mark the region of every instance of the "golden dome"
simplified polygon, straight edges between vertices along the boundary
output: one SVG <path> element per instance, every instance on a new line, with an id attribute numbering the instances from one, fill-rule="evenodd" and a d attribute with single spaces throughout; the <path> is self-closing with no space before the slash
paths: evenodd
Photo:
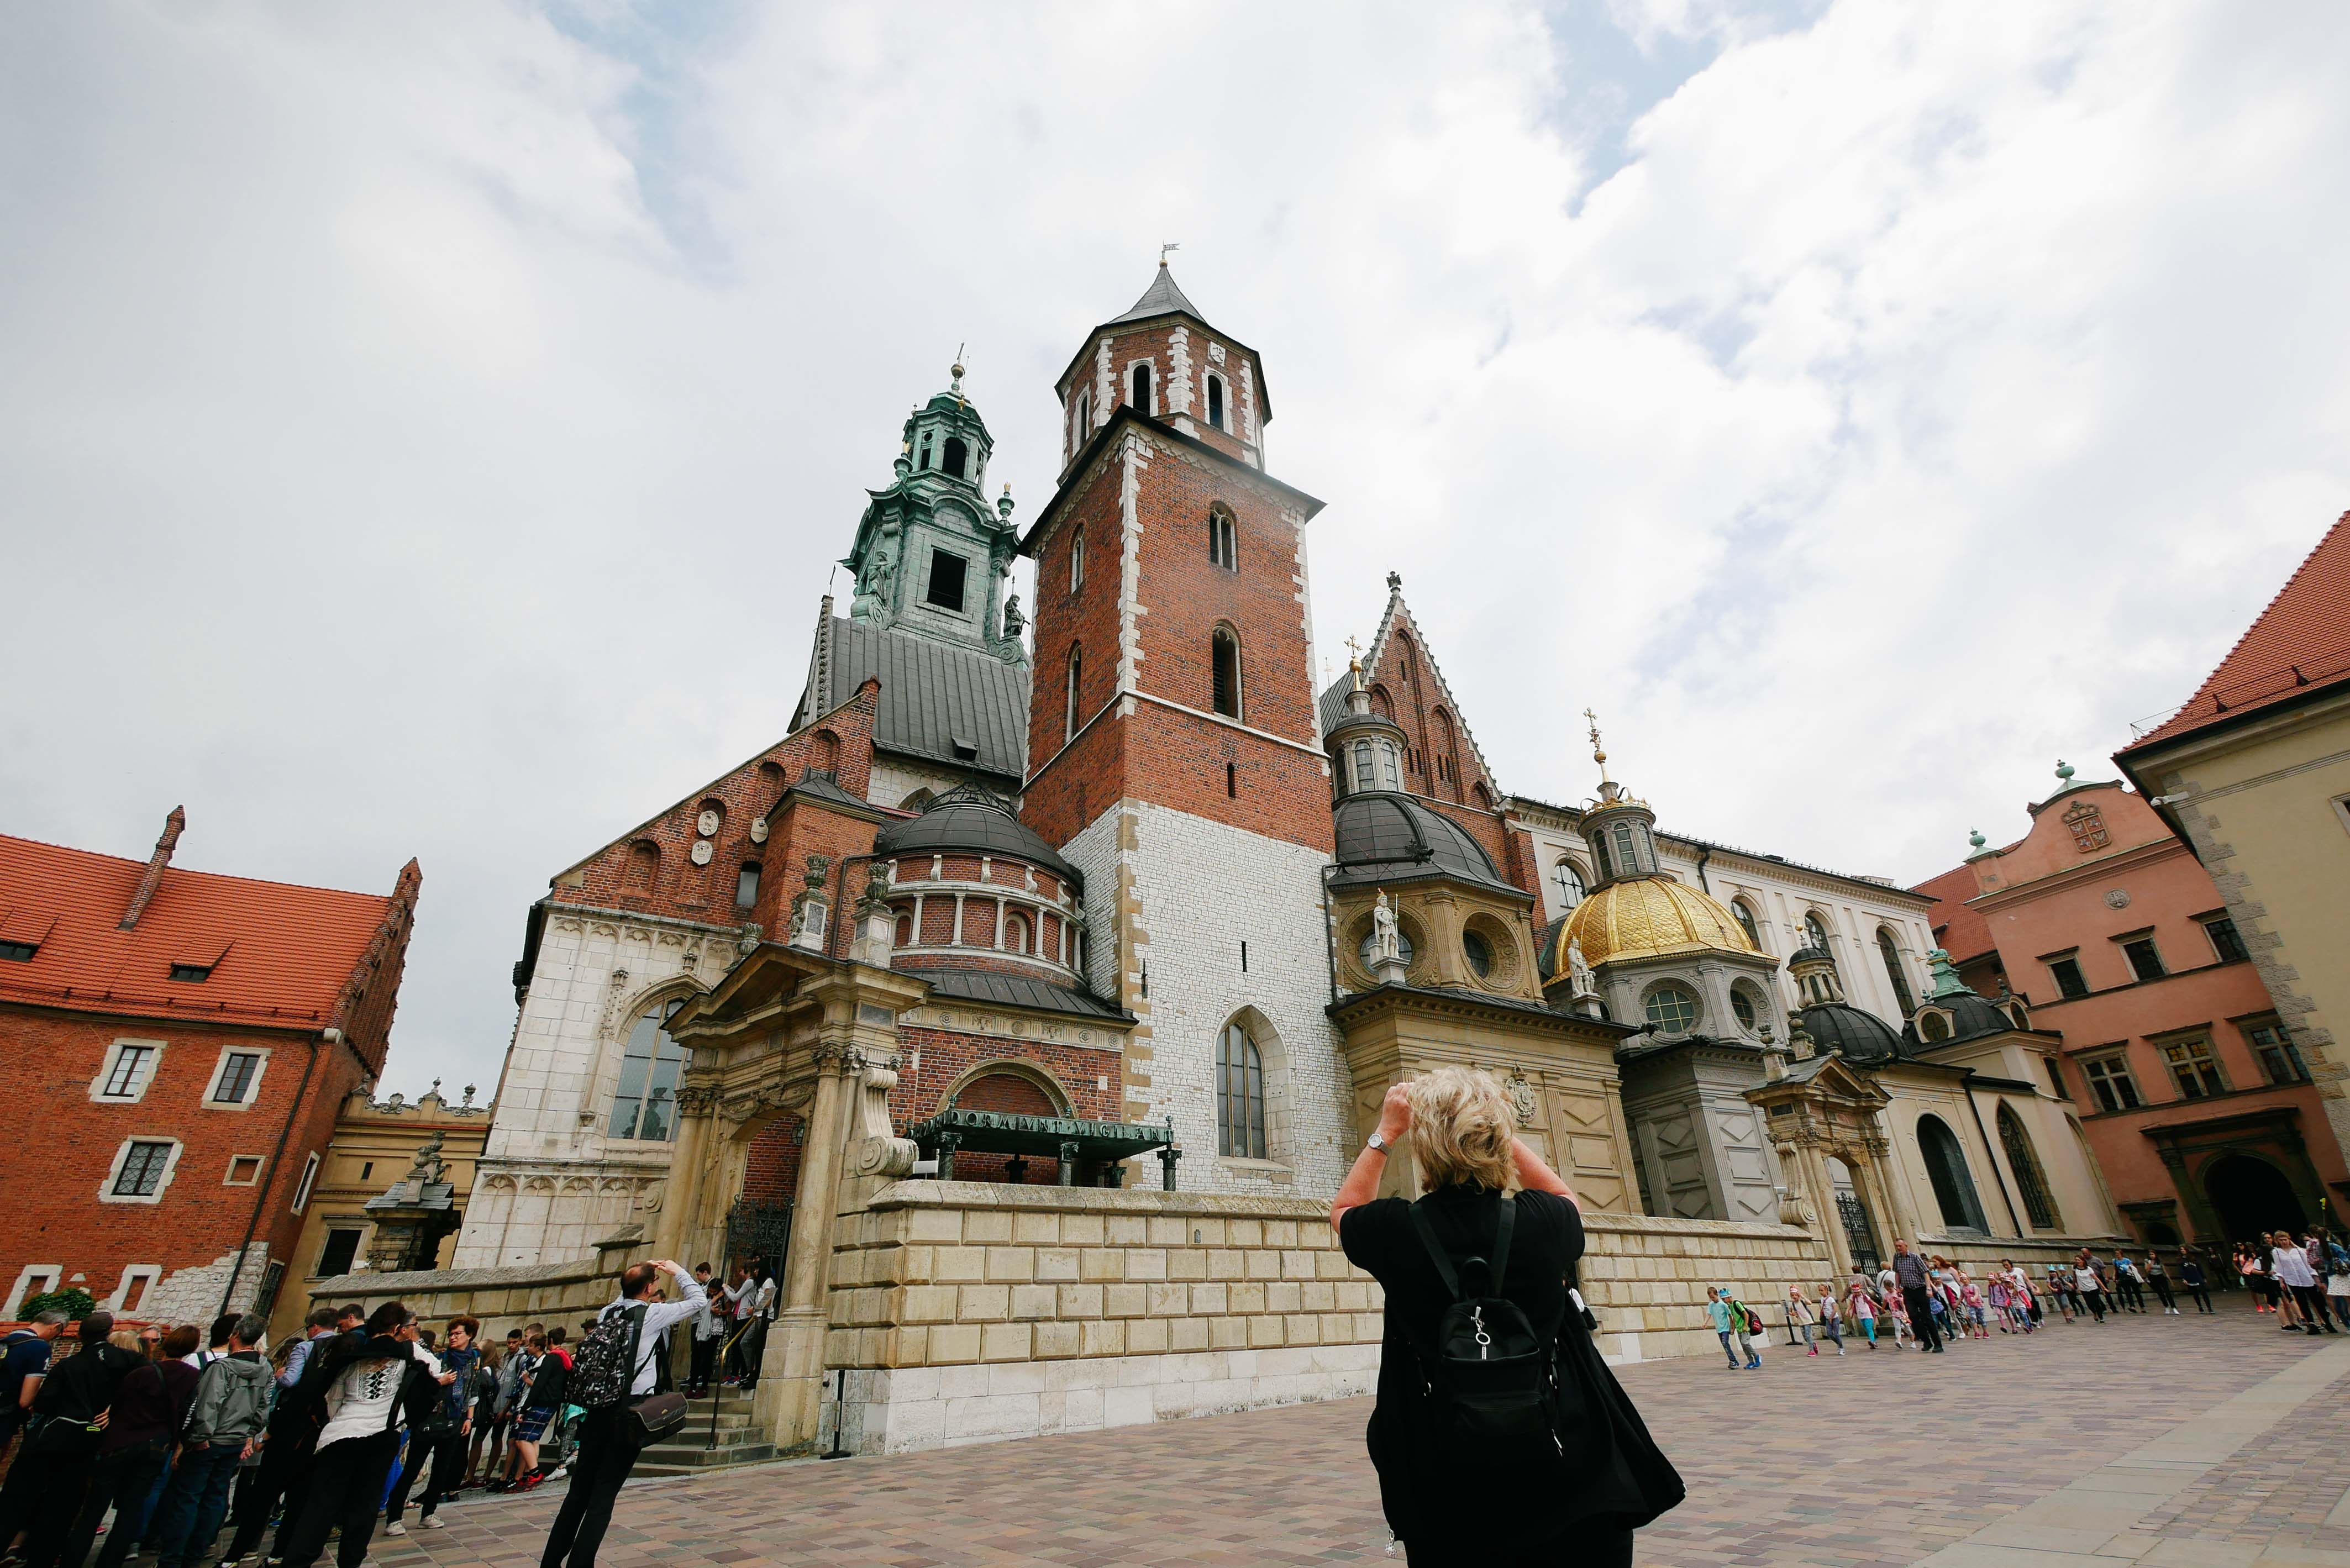
<path id="1" fill-rule="evenodd" d="M 1568 973 L 1567 945 L 1578 942 L 1586 963 L 1596 966 L 1610 961 L 1709 950 L 1750 954 L 1758 952 L 1730 909 L 1704 893 L 1659 876 L 1610 882 L 1584 899 L 1572 912 L 1558 933 L 1553 974 Z"/>

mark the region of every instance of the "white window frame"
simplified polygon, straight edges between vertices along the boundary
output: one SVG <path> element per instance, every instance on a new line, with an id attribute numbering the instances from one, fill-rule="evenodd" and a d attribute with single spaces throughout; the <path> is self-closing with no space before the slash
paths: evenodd
<path id="1" fill-rule="evenodd" d="M 1201 391 L 1203 423 L 1224 433 L 1231 434 L 1233 410 L 1231 385 L 1222 374 L 1213 370 L 1203 371 Z M 1211 384 L 1222 391 L 1221 410 L 1217 410 L 1217 400 L 1210 399 L 1208 388 Z M 1221 411 L 1222 417 L 1221 421 L 1213 417 L 1215 411 Z"/>
<path id="2" fill-rule="evenodd" d="M 25 1265 L 20 1271 L 14 1287 L 0 1308 L 0 1318 L 17 1322 L 22 1304 L 33 1296 L 50 1293 L 58 1289 L 65 1274 L 62 1263 L 34 1263 Z"/>
<path id="3" fill-rule="evenodd" d="M 249 1187 L 259 1185 L 268 1163 L 266 1155 L 256 1153 L 239 1153 L 232 1152 L 224 1169 L 223 1186 Z M 238 1181 L 234 1176 L 235 1167 L 240 1160 L 252 1160 L 255 1162 L 254 1177 L 248 1180 Z"/>
<path id="4" fill-rule="evenodd" d="M 107 1105 L 134 1105 L 141 1103 L 147 1091 L 159 1075 L 161 1064 L 169 1044 L 163 1040 L 120 1036 L 109 1044 L 98 1073 L 89 1083 L 88 1097 L 94 1103 Z M 145 1048 L 152 1053 L 144 1070 L 130 1093 L 117 1095 L 107 1094 L 107 1085 L 114 1075 L 122 1053 L 129 1047 Z"/>
<path id="5" fill-rule="evenodd" d="M 1086 535 L 1081 524 L 1073 533 L 1069 555 L 1069 576 L 1068 591 L 1075 594 L 1083 587 L 1085 576 Z"/>
<path id="6" fill-rule="evenodd" d="M 1121 388 L 1120 403 L 1126 406 L 1134 406 L 1131 401 L 1132 382 L 1135 368 L 1139 366 L 1148 367 L 1150 374 L 1150 407 L 1137 410 L 1140 413 L 1156 418 L 1161 400 L 1162 379 L 1152 358 L 1138 358 L 1128 362 L 1124 370 L 1124 384 Z"/>
<path id="7" fill-rule="evenodd" d="M 251 1110 L 257 1104 L 273 1048 L 241 1044 L 223 1045 L 202 1102 L 204 1108 L 241 1112 Z M 238 1054 L 258 1055 L 261 1060 L 248 1086 L 246 1098 L 240 1102 L 223 1102 L 216 1097 L 222 1086 L 230 1059 Z"/>
<path id="8" fill-rule="evenodd" d="M 291 1211 L 296 1214 L 302 1213 L 312 1194 L 312 1189 L 321 1164 L 321 1157 L 316 1150 L 308 1154 L 293 1198 Z"/>
<path id="9" fill-rule="evenodd" d="M 175 1179 L 177 1168 L 185 1150 L 184 1143 L 178 1138 L 156 1135 L 133 1135 L 121 1140 L 99 1191 L 99 1202 L 153 1206 L 161 1203 Z M 170 1150 L 153 1192 L 149 1194 L 118 1194 L 115 1189 L 133 1146 L 138 1144 L 165 1144 Z"/>
<path id="10" fill-rule="evenodd" d="M 132 1263 L 125 1266 L 120 1279 L 113 1293 L 101 1303 L 104 1309 L 114 1314 L 124 1311 L 123 1303 L 129 1297 L 132 1284 L 141 1277 L 147 1282 L 147 1289 L 140 1298 L 141 1306 L 145 1305 L 162 1279 L 163 1270 L 159 1263 Z"/>

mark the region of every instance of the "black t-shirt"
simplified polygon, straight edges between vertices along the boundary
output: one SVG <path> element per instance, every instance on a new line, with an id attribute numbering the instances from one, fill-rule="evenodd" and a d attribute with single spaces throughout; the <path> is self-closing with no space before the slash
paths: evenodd
<path id="1" fill-rule="evenodd" d="M 1398 1409 L 1419 1381 L 1418 1359 L 1432 1346 L 1440 1319 L 1451 1300 L 1411 1220 L 1408 1202 L 1390 1197 L 1348 1210 L 1340 1220 L 1340 1241 L 1347 1257 L 1378 1280 L 1385 1293 L 1385 1319 L 1378 1398 L 1384 1408 Z M 1520 1306 L 1537 1335 L 1555 1336 L 1567 1309 L 1565 1277 L 1586 1246 L 1578 1209 L 1567 1199 L 1534 1190 L 1516 1194 L 1517 1216 L 1501 1294 Z M 1430 1192 L 1427 1207 L 1433 1231 L 1459 1272 L 1469 1258 L 1489 1258 L 1495 1234 L 1500 1195 L 1490 1189 L 1459 1184 Z M 1481 1293 L 1474 1279 L 1461 1273 L 1463 1293 Z"/>

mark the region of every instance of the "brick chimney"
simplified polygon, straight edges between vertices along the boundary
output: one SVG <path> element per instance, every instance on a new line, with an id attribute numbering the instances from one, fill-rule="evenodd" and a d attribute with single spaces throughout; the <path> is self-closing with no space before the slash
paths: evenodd
<path id="1" fill-rule="evenodd" d="M 163 831 L 158 840 L 148 866 L 120 923 L 120 929 L 132 929 L 157 889 L 185 826 L 184 806 L 175 806 L 167 816 Z"/>

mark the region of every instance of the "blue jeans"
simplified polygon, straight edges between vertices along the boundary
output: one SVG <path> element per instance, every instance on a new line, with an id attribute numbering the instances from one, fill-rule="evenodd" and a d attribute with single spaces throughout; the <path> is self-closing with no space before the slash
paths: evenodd
<path id="1" fill-rule="evenodd" d="M 180 1568 L 201 1561 L 210 1549 L 225 1516 L 231 1485 L 236 1473 L 243 1444 L 230 1444 L 184 1447 L 148 1533 L 160 1559 L 160 1568 Z"/>

